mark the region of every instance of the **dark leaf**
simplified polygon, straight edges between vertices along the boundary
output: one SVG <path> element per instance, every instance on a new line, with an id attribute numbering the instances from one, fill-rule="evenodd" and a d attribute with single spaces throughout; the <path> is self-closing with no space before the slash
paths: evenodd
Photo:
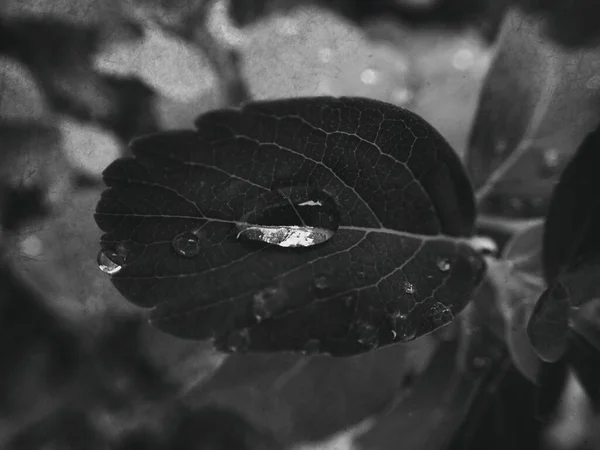
<path id="1" fill-rule="evenodd" d="M 569 295 L 564 286 L 560 283 L 556 283 L 544 292 L 537 302 L 528 324 L 528 335 L 533 346 L 540 358 L 547 362 L 556 362 L 561 358 L 566 350 L 569 326 L 568 320 L 570 304 L 569 299 Z"/>
<path id="2" fill-rule="evenodd" d="M 537 217 L 545 215 L 553 188 L 561 171 L 586 134 L 596 126 L 598 95 L 594 85 L 600 62 L 596 52 L 570 52 L 557 47 L 543 37 L 543 20 L 524 13 L 518 9 L 512 9 L 505 18 L 498 49 L 483 86 L 470 137 L 467 155 L 467 166 L 477 192 L 476 196 L 482 213 L 502 216 Z M 573 105 L 577 105 L 577 112 L 573 112 Z"/>
<path id="3" fill-rule="evenodd" d="M 385 345 L 414 339 L 447 324 L 464 307 L 485 271 L 485 262 L 466 240 L 474 228 L 474 204 L 470 184 L 455 153 L 439 133 L 415 113 L 369 99 L 320 97 L 252 103 L 239 110 L 215 110 L 197 119 L 197 131 L 168 132 L 139 139 L 131 146 L 135 158 L 123 158 L 110 165 L 103 174 L 109 189 L 104 192 L 96 210 L 95 220 L 103 231 L 101 264 L 119 291 L 132 303 L 152 308 L 152 323 L 164 331 L 190 339 L 216 338 L 216 346 L 231 351 L 315 351 L 341 355 L 360 353 Z"/>
<path id="4" fill-rule="evenodd" d="M 570 347 L 567 359 L 568 363 L 573 367 L 574 371 L 585 390 L 597 413 L 600 409 L 600 351 L 596 348 L 586 339 L 575 332 L 571 332 Z"/>
<path id="5" fill-rule="evenodd" d="M 597 173 L 600 166 L 600 127 L 585 138 L 578 150 L 565 169 L 553 194 L 552 202 L 547 215 L 543 244 L 544 273 L 548 282 L 555 279 L 563 271 L 567 269 L 573 269 L 573 264 L 579 264 L 592 258 L 600 257 L 600 195 L 600 178 Z"/>
<path id="6" fill-rule="evenodd" d="M 600 201 L 597 195 L 600 185 L 599 179 L 595 172 L 600 163 L 600 127 L 585 139 L 563 173 L 554 193 L 546 221 L 543 239 L 543 265 L 545 277 L 550 287 L 540 298 L 531 317 L 528 332 L 533 345 L 542 359 L 551 362 L 557 361 L 566 351 L 570 309 L 579 307 L 600 295 L 600 239 L 597 232 L 600 226 Z"/>
<path id="7" fill-rule="evenodd" d="M 549 420 L 557 407 L 564 389 L 568 373 L 568 366 L 562 359 L 554 363 L 543 362 L 541 366 L 536 401 L 536 415 L 540 420 L 545 421 Z"/>
<path id="8" fill-rule="evenodd" d="M 544 24 L 544 31 L 549 38 L 563 46 L 578 48 L 596 46 L 600 40 L 600 33 L 597 19 L 600 14 L 600 5 L 593 0 L 519 0 L 515 3 L 529 13 L 535 14 Z"/>
<path id="9" fill-rule="evenodd" d="M 600 298 L 596 298 L 581 306 L 576 312 L 572 313 L 571 318 L 570 325 L 573 331 L 577 333 L 584 338 L 600 352 Z"/>

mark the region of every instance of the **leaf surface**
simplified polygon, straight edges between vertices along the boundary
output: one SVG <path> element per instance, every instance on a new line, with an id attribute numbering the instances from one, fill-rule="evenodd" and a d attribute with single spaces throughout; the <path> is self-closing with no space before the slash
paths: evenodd
<path id="1" fill-rule="evenodd" d="M 152 323 L 163 331 L 189 339 L 214 339 L 217 347 L 230 351 L 304 351 L 348 355 L 419 337 L 449 323 L 465 305 L 481 279 L 486 264 L 466 240 L 474 230 L 474 201 L 470 184 L 455 153 L 441 135 L 422 118 L 405 109 L 369 99 L 320 97 L 250 103 L 241 109 L 217 110 L 198 117 L 197 130 L 168 132 L 140 138 L 132 144 L 133 158 L 118 159 L 102 173 L 108 187 L 97 206 L 96 221 L 105 234 L 101 238 L 103 266 L 113 257 L 112 283 L 130 302 L 151 308 Z"/>

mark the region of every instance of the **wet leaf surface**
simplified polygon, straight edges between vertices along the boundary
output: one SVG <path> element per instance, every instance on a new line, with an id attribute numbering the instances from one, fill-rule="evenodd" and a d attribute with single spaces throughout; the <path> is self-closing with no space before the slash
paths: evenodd
<path id="1" fill-rule="evenodd" d="M 132 303 L 152 308 L 152 323 L 162 330 L 189 339 L 216 338 L 217 347 L 230 351 L 305 351 L 308 341 L 319 340 L 318 351 L 338 355 L 354 354 L 424 335 L 450 322 L 468 301 L 486 266 L 483 260 L 463 238 L 470 236 L 474 227 L 474 204 L 470 184 L 455 154 L 440 134 L 415 113 L 380 102 L 366 99 L 322 97 L 252 103 L 239 110 L 223 110 L 207 113 L 197 120 L 197 130 L 163 133 L 139 139 L 131 146 L 135 157 L 117 160 L 103 172 L 108 187 L 97 206 L 95 220 L 105 233 L 100 240 L 105 252 L 124 245 L 127 262 L 112 278 L 113 285 Z M 335 233 L 328 241 L 298 249 L 283 248 L 258 234 L 250 241 L 239 239 L 240 228 L 273 226 L 325 227 Z M 183 251 L 179 247 L 182 233 L 187 233 Z M 304 205 L 315 212 L 298 211 Z"/>

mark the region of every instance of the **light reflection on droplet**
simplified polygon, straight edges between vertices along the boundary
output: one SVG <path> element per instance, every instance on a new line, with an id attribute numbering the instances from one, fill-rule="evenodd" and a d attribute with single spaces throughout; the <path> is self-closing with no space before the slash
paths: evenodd
<path id="1" fill-rule="evenodd" d="M 371 325 L 366 323 L 364 323 L 359 325 L 358 330 L 358 342 L 370 349 L 376 348 L 379 345 L 377 329 Z"/>
<path id="2" fill-rule="evenodd" d="M 450 270 L 451 266 L 450 262 L 448 259 L 444 258 L 440 258 L 439 260 L 438 258 L 437 265 L 438 269 L 442 272 L 447 272 Z"/>
<path id="3" fill-rule="evenodd" d="M 188 258 L 192 258 L 198 255 L 200 250 L 200 238 L 198 234 L 199 233 L 186 232 L 178 234 L 173 240 L 172 244 L 175 251 L 181 256 Z"/>
<path id="4" fill-rule="evenodd" d="M 293 226 L 289 225 L 279 226 L 242 226 L 237 227 L 242 228 L 238 233 L 237 238 L 264 242 L 282 247 L 307 247 L 316 245 L 325 242 L 333 237 L 334 231 L 322 228 L 306 226 Z"/>
<path id="5" fill-rule="evenodd" d="M 362 83 L 371 85 L 376 83 L 378 79 L 378 74 L 375 70 L 368 68 L 370 69 L 366 69 L 361 73 L 360 78 L 360 79 Z"/>
<path id="6" fill-rule="evenodd" d="M 245 329 L 233 331 L 227 337 L 227 349 L 232 352 L 242 353 L 247 351 L 251 343 L 249 331 L 245 327 Z"/>
<path id="7" fill-rule="evenodd" d="M 543 153 L 543 162 L 546 169 L 551 170 L 556 170 L 560 166 L 561 158 L 561 154 L 559 150 L 555 148 L 547 148 Z"/>
<path id="8" fill-rule="evenodd" d="M 469 69 L 473 64 L 475 60 L 475 56 L 472 50 L 468 49 L 459 49 L 454 55 L 452 60 L 452 64 L 455 69 L 462 71 Z"/>
<path id="9" fill-rule="evenodd" d="M 406 280 L 403 284 L 403 288 L 404 292 L 411 295 L 415 293 L 416 291 L 416 290 L 415 286 L 411 283 L 407 281 Z"/>
<path id="10" fill-rule="evenodd" d="M 99 251 L 97 258 L 97 263 L 100 270 L 106 274 L 113 275 L 119 272 L 123 268 L 121 258 L 115 251 L 104 249 Z"/>

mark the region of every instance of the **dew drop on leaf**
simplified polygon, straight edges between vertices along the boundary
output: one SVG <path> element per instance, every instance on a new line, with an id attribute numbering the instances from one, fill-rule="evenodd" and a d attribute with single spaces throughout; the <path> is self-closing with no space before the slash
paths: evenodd
<path id="1" fill-rule="evenodd" d="M 358 325 L 357 333 L 358 331 L 358 342 L 372 350 L 377 347 L 379 343 L 378 338 L 378 333 L 375 327 L 366 323 L 362 323 Z"/>
<path id="2" fill-rule="evenodd" d="M 98 253 L 97 259 L 97 263 L 100 270 L 106 274 L 113 275 L 117 273 L 122 269 L 124 261 L 120 255 L 115 251 L 104 249 Z"/>
<path id="3" fill-rule="evenodd" d="M 481 254 L 486 255 L 497 255 L 499 251 L 497 243 L 491 238 L 487 236 L 476 236 L 470 239 L 470 243 L 471 247 Z"/>
<path id="4" fill-rule="evenodd" d="M 442 272 L 447 272 L 450 270 L 451 266 L 451 265 L 448 259 L 444 258 L 440 258 L 439 260 L 438 258 L 437 265 L 438 269 Z"/>
<path id="5" fill-rule="evenodd" d="M 253 298 L 253 312 L 256 320 L 259 322 L 270 317 L 285 304 L 287 296 L 284 290 L 276 286 L 270 286 L 263 289 L 256 293 Z"/>
<path id="6" fill-rule="evenodd" d="M 188 232 L 184 232 L 179 234 L 173 239 L 172 244 L 174 249 L 178 255 L 183 256 L 187 258 L 192 258 L 198 255 L 200 251 L 200 237 L 196 233 Z"/>
<path id="7" fill-rule="evenodd" d="M 403 285 L 403 288 L 404 292 L 410 295 L 414 294 L 416 291 L 416 290 L 415 286 L 411 283 L 407 281 L 405 281 Z"/>
<path id="8" fill-rule="evenodd" d="M 450 308 L 442 304 L 443 303 L 436 302 L 429 310 L 427 314 L 430 320 L 434 323 L 436 327 L 440 327 L 451 322 L 455 318 Z"/>
<path id="9" fill-rule="evenodd" d="M 319 275 L 315 277 L 314 284 L 317 289 L 322 290 L 326 289 L 329 287 L 329 283 L 326 275 Z"/>
<path id="10" fill-rule="evenodd" d="M 250 225 L 252 226 L 246 225 L 238 225 L 238 239 L 259 241 L 283 247 L 308 247 L 320 244 L 327 241 L 334 235 L 334 231 L 322 228 L 306 226 L 287 225 L 275 226 L 264 226 Z"/>

